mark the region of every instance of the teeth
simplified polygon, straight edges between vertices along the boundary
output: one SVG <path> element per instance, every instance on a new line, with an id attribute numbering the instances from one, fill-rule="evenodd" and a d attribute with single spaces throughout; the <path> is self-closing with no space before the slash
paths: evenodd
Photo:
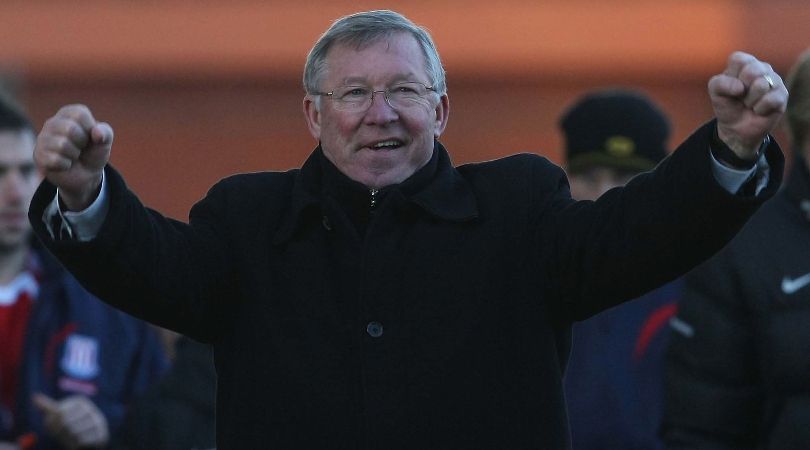
<path id="1" fill-rule="evenodd" d="M 380 142 L 374 145 L 373 148 L 380 148 L 387 147 L 398 146 L 400 145 L 399 141 L 393 140 L 388 140 L 390 141 L 386 141 Z"/>

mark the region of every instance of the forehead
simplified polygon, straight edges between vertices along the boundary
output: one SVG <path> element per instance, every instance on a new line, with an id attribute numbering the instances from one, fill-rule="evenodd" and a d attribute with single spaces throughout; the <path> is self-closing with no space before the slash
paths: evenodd
<path id="1" fill-rule="evenodd" d="M 0 130 L 0 164 L 6 165 L 23 164 L 28 163 L 33 161 L 33 151 L 35 143 L 35 139 L 33 133 L 27 130 Z"/>
<path id="2" fill-rule="evenodd" d="M 326 78 L 330 83 L 364 82 L 368 83 L 381 82 L 388 82 L 404 80 L 428 82 L 425 58 L 421 48 L 416 40 L 412 35 L 403 32 L 384 37 L 358 48 L 356 45 L 341 43 L 335 44 L 329 51 L 326 58 Z"/>

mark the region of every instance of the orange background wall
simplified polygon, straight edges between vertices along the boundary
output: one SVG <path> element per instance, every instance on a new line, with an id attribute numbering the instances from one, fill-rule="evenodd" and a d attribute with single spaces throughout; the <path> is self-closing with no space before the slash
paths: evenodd
<path id="1" fill-rule="evenodd" d="M 447 68 L 451 106 L 450 125 L 442 139 L 457 163 L 493 158 L 520 151 L 541 153 L 560 163 L 560 137 L 556 127 L 557 117 L 573 98 L 589 88 L 612 86 L 638 87 L 651 96 L 672 115 L 675 143 L 711 116 L 704 86 L 711 75 L 722 69 L 728 53 L 739 48 L 769 60 L 783 76 L 798 53 L 810 45 L 810 7 L 806 0 L 737 1 L 703 0 L 598 0 L 393 2 L 345 1 L 215 1 L 211 0 L 115 1 L 5 0 L 0 7 L 0 71 L 6 73 L 39 126 L 64 103 L 80 102 L 89 105 L 99 119 L 111 122 L 117 132 L 113 161 L 146 203 L 173 217 L 185 220 L 188 209 L 218 179 L 234 172 L 291 168 L 301 164 L 315 144 L 306 129 L 301 110 L 301 72 L 308 49 L 334 18 L 363 9 L 391 8 L 402 12 L 432 32 Z"/>

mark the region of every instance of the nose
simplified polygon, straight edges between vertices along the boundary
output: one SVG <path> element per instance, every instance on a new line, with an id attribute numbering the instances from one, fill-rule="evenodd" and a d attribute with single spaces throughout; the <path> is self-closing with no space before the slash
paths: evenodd
<path id="1" fill-rule="evenodd" d="M 21 200 L 24 194 L 26 184 L 24 176 L 19 171 L 11 170 L 5 174 L 0 185 L 2 189 L 2 194 L 8 201 L 17 201 Z"/>
<path id="2" fill-rule="evenodd" d="M 371 103 L 366 113 L 365 118 L 366 122 L 371 124 L 388 123 L 397 120 L 399 117 L 397 112 L 391 105 L 388 99 L 385 91 L 372 91 Z"/>

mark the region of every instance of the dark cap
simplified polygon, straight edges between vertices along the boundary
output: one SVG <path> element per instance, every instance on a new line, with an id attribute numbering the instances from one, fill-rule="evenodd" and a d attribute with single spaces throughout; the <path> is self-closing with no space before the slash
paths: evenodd
<path id="1" fill-rule="evenodd" d="M 565 156 L 567 168 L 570 173 L 577 173 L 591 167 L 608 167 L 631 172 L 639 172 L 651 169 L 667 154 L 667 142 L 670 132 L 669 121 L 661 110 L 642 94 L 623 90 L 605 90 L 587 94 L 570 107 L 560 120 L 565 139 Z"/>

